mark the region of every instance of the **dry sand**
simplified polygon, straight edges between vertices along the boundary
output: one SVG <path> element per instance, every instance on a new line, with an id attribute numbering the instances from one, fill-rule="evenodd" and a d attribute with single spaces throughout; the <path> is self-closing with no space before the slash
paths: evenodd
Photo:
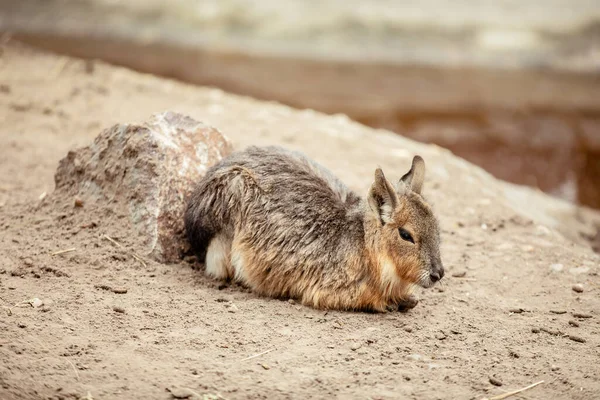
<path id="1" fill-rule="evenodd" d="M 600 296 L 599 257 L 570 230 L 541 224 L 542 211 L 528 213 L 531 206 L 506 197 L 506 188 L 487 174 L 438 148 L 417 144 L 387 132 L 370 130 L 339 116 L 332 117 L 228 95 L 218 90 L 189 86 L 96 63 L 88 63 L 8 45 L 0 56 L 0 357 L 0 399 L 168 399 L 172 397 L 246 399 L 268 398 L 475 399 L 494 396 L 544 380 L 521 399 L 595 399 L 600 392 Z M 334 171 L 354 189 L 365 192 L 377 164 L 396 179 L 407 169 L 414 151 L 423 154 L 430 168 L 425 190 L 441 219 L 446 277 L 439 287 L 420 293 L 421 303 L 408 313 L 377 314 L 318 311 L 285 301 L 261 298 L 237 286 L 223 286 L 203 276 L 201 271 L 186 263 L 163 265 L 147 259 L 145 266 L 131 255 L 140 245 L 123 210 L 93 206 L 74 207 L 74 200 L 52 195 L 54 170 L 69 149 L 88 144 L 102 129 L 118 122 L 138 122 L 166 109 L 181 112 L 216 127 L 231 138 L 237 149 L 249 144 L 275 143 L 302 150 Z M 579 227 L 574 215 L 566 215 L 564 223 Z M 124 249 L 114 245 L 104 234 L 123 244 Z M 573 291 L 573 284 L 582 284 L 583 292 Z M 38 297 L 44 305 L 26 303 Z M 555 203 L 541 200 L 550 210 Z M 57 251 L 75 249 L 55 256 Z"/>

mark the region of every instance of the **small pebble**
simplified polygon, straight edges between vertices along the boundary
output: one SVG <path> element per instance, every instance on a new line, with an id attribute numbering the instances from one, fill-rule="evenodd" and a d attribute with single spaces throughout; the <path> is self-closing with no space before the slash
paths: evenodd
<path id="1" fill-rule="evenodd" d="M 570 340 L 575 341 L 580 343 L 584 343 L 587 341 L 583 338 L 575 335 L 570 335 L 568 336 Z"/>
<path id="2" fill-rule="evenodd" d="M 19 322 L 18 325 L 19 328 L 26 328 L 27 325 L 25 323 L 21 322 Z"/>
<path id="3" fill-rule="evenodd" d="M 77 198 L 74 201 L 74 206 L 78 208 L 84 207 L 83 206 L 83 201 L 81 199 Z"/>
<path id="4" fill-rule="evenodd" d="M 561 336 L 562 334 L 560 331 L 547 328 L 543 327 L 539 329 L 540 330 L 554 336 Z"/>
<path id="5" fill-rule="evenodd" d="M 270 366 L 266 364 L 265 365 L 264 363 L 260 365 L 264 368 L 262 369 L 269 370 L 270 368 Z"/>
<path id="6" fill-rule="evenodd" d="M 457 271 L 453 273 L 452 274 L 453 277 L 461 278 L 466 276 L 466 271 L 464 270 L 460 271 Z"/>
<path id="7" fill-rule="evenodd" d="M 113 311 L 114 311 L 118 313 L 125 313 L 125 309 L 123 307 L 117 306 L 113 306 Z"/>
<path id="8" fill-rule="evenodd" d="M 540 329 L 536 327 L 535 327 L 531 329 L 531 332 L 534 333 L 540 333 Z"/>
<path id="9" fill-rule="evenodd" d="M 582 284 L 575 284 L 572 286 L 572 290 L 578 293 L 582 293 L 584 290 L 584 288 Z"/>
<path id="10" fill-rule="evenodd" d="M 124 294 L 128 292 L 128 289 L 123 287 L 115 287 L 117 288 L 112 288 L 112 292 L 118 294 Z"/>
<path id="11" fill-rule="evenodd" d="M 508 312 L 512 313 L 519 314 L 523 312 L 525 310 L 521 308 L 512 308 L 508 310 L 510 311 Z"/>
<path id="12" fill-rule="evenodd" d="M 568 321 L 569 325 L 570 325 L 574 327 L 578 327 L 580 326 L 578 322 L 574 320 L 570 320 Z"/>
<path id="13" fill-rule="evenodd" d="M 227 308 L 229 313 L 237 313 L 235 312 L 239 311 L 239 309 L 235 304 L 230 304 Z"/>
<path id="14" fill-rule="evenodd" d="M 413 328 L 409 326 L 405 326 L 404 329 L 406 332 L 411 333 L 413 330 Z"/>
<path id="15" fill-rule="evenodd" d="M 30 305 L 31 303 L 32 307 L 37 308 L 41 307 L 44 304 L 43 301 L 38 298 L 34 298 L 30 300 Z"/>
<path id="16" fill-rule="evenodd" d="M 353 343 L 350 347 L 351 350 L 354 351 L 355 351 L 361 348 L 362 346 L 362 344 L 358 343 Z"/>
<path id="17" fill-rule="evenodd" d="M 290 299 L 289 298 L 288 303 L 293 305 L 294 304 L 296 303 L 294 299 Z"/>
<path id="18" fill-rule="evenodd" d="M 489 379 L 489 381 L 492 385 L 500 387 L 504 384 L 499 380 L 496 378 L 492 376 L 490 376 Z"/>
<path id="19" fill-rule="evenodd" d="M 561 368 L 560 367 L 556 365 L 552 365 L 551 368 L 552 371 L 557 371 Z"/>
<path id="20" fill-rule="evenodd" d="M 439 340 L 443 340 L 447 338 L 446 334 L 443 332 L 438 332 L 435 334 L 435 338 Z"/>
<path id="21" fill-rule="evenodd" d="M 583 313 L 573 313 L 572 315 L 576 318 L 581 318 L 583 319 L 592 318 L 592 316 L 591 314 Z"/>
<path id="22" fill-rule="evenodd" d="M 566 314 L 567 311 L 565 310 L 550 310 L 550 313 L 557 314 Z"/>
<path id="23" fill-rule="evenodd" d="M 23 262 L 26 266 L 31 267 L 33 266 L 33 260 L 30 258 L 25 258 L 23 261 Z"/>
<path id="24" fill-rule="evenodd" d="M 564 269 L 564 265 L 562 264 L 552 264 L 550 267 L 550 269 L 554 272 L 560 272 Z"/>
<path id="25" fill-rule="evenodd" d="M 180 399 L 186 399 L 191 397 L 195 394 L 194 393 L 188 389 L 182 388 L 172 388 L 174 389 L 170 389 L 171 394 L 173 398 Z"/>

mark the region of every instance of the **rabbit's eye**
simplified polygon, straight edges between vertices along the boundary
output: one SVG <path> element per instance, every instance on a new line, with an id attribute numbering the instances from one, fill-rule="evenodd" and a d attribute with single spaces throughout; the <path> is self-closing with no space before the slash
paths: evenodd
<path id="1" fill-rule="evenodd" d="M 414 244 L 415 243 L 413 238 L 411 234 L 406 230 L 402 228 L 399 228 L 399 233 L 402 239 L 406 241 L 410 242 Z"/>

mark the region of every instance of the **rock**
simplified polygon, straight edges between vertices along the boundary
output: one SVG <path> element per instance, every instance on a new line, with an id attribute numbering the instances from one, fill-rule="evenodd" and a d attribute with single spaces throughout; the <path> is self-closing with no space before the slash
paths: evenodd
<path id="1" fill-rule="evenodd" d="M 414 361 L 421 361 L 423 360 L 423 356 L 419 354 L 411 354 L 407 356 L 408 359 Z"/>
<path id="2" fill-rule="evenodd" d="M 575 284 L 572 286 L 572 290 L 578 293 L 582 293 L 584 290 L 584 288 L 582 284 Z"/>
<path id="3" fill-rule="evenodd" d="M 568 338 L 573 341 L 575 341 L 581 343 L 586 343 L 586 340 L 584 338 L 574 335 L 569 335 Z"/>
<path id="4" fill-rule="evenodd" d="M 461 270 L 452 273 L 452 276 L 457 278 L 461 278 L 466 276 L 466 272 L 465 270 Z"/>
<path id="5" fill-rule="evenodd" d="M 261 366 L 264 368 L 262 369 L 269 370 L 270 368 L 270 366 L 266 364 L 262 363 Z"/>
<path id="6" fill-rule="evenodd" d="M 123 307 L 119 306 L 113 306 L 113 311 L 117 312 L 118 313 L 125 313 L 125 309 Z"/>
<path id="7" fill-rule="evenodd" d="M 568 321 L 569 325 L 570 325 L 574 327 L 579 327 L 579 323 L 577 321 L 573 320 L 570 320 Z"/>
<path id="8" fill-rule="evenodd" d="M 28 267 L 32 267 L 34 264 L 32 259 L 28 257 L 23 260 L 23 264 Z"/>
<path id="9" fill-rule="evenodd" d="M 352 345 L 351 343 L 350 349 L 353 351 L 355 351 L 361 348 L 362 346 L 362 344 L 360 343 L 353 343 Z"/>
<path id="10" fill-rule="evenodd" d="M 26 328 L 27 325 L 25 323 L 21 322 L 20 322 L 16 325 L 20 328 Z"/>
<path id="11" fill-rule="evenodd" d="M 83 202 L 80 198 L 76 198 L 74 201 L 74 205 L 76 208 L 80 208 L 83 207 L 84 203 Z"/>
<path id="12" fill-rule="evenodd" d="M 183 231 L 183 218 L 187 197 L 197 182 L 206 172 L 208 168 L 230 152 L 232 147 L 229 140 L 215 129 L 178 113 L 166 112 L 154 116 L 147 122 L 140 124 L 118 124 L 100 133 L 91 145 L 70 152 L 60 162 L 55 175 L 55 191 L 52 196 L 66 196 L 79 199 L 86 204 L 98 204 L 119 203 L 128 213 L 131 221 L 142 239 L 147 255 L 161 262 L 173 262 L 180 259 L 186 246 Z"/>
<path id="13" fill-rule="evenodd" d="M 228 312 L 233 313 L 235 313 L 240 310 L 239 309 L 235 304 L 228 304 L 227 306 Z"/>
<path id="14" fill-rule="evenodd" d="M 551 271 L 556 272 L 560 272 L 564 269 L 564 265 L 562 264 L 557 264 L 559 263 L 550 265 L 550 267 Z"/>
<path id="15" fill-rule="evenodd" d="M 560 367 L 556 365 L 552 365 L 551 367 L 551 371 L 557 371 L 561 368 Z"/>
<path id="16" fill-rule="evenodd" d="M 531 329 L 531 332 L 534 333 L 540 333 L 540 328 L 535 327 Z"/>
<path id="17" fill-rule="evenodd" d="M 38 308 L 42 306 L 45 303 L 37 297 L 30 300 L 29 299 L 29 303 L 33 306 L 31 307 Z"/>
<path id="18" fill-rule="evenodd" d="M 435 338 L 439 340 L 444 340 L 448 337 L 447 336 L 444 332 L 440 331 L 435 334 Z"/>
<path id="19" fill-rule="evenodd" d="M 184 388 L 172 388 L 169 390 L 173 398 L 180 399 L 186 399 L 191 397 L 195 395 L 194 394 L 191 390 Z"/>
<path id="20" fill-rule="evenodd" d="M 123 287 L 114 287 L 116 288 L 112 288 L 112 292 L 116 294 L 126 294 L 128 291 L 128 289 Z"/>
<path id="21" fill-rule="evenodd" d="M 500 387 L 504 384 L 499 380 L 496 378 L 492 376 L 490 376 L 489 379 L 489 381 L 492 385 Z"/>
<path id="22" fill-rule="evenodd" d="M 592 316 L 591 314 L 583 313 L 573 313 L 572 315 L 576 318 L 586 319 L 588 318 L 592 318 Z"/>

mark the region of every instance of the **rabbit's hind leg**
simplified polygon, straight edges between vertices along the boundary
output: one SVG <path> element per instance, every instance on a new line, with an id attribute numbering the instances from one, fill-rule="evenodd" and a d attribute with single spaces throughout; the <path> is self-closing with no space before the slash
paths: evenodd
<path id="1" fill-rule="evenodd" d="M 207 250 L 205 263 L 206 269 L 205 270 L 206 274 L 217 279 L 229 279 L 233 277 L 233 270 L 230 262 L 231 256 L 230 257 L 231 251 L 232 240 L 222 233 L 219 233 L 212 238 Z"/>

